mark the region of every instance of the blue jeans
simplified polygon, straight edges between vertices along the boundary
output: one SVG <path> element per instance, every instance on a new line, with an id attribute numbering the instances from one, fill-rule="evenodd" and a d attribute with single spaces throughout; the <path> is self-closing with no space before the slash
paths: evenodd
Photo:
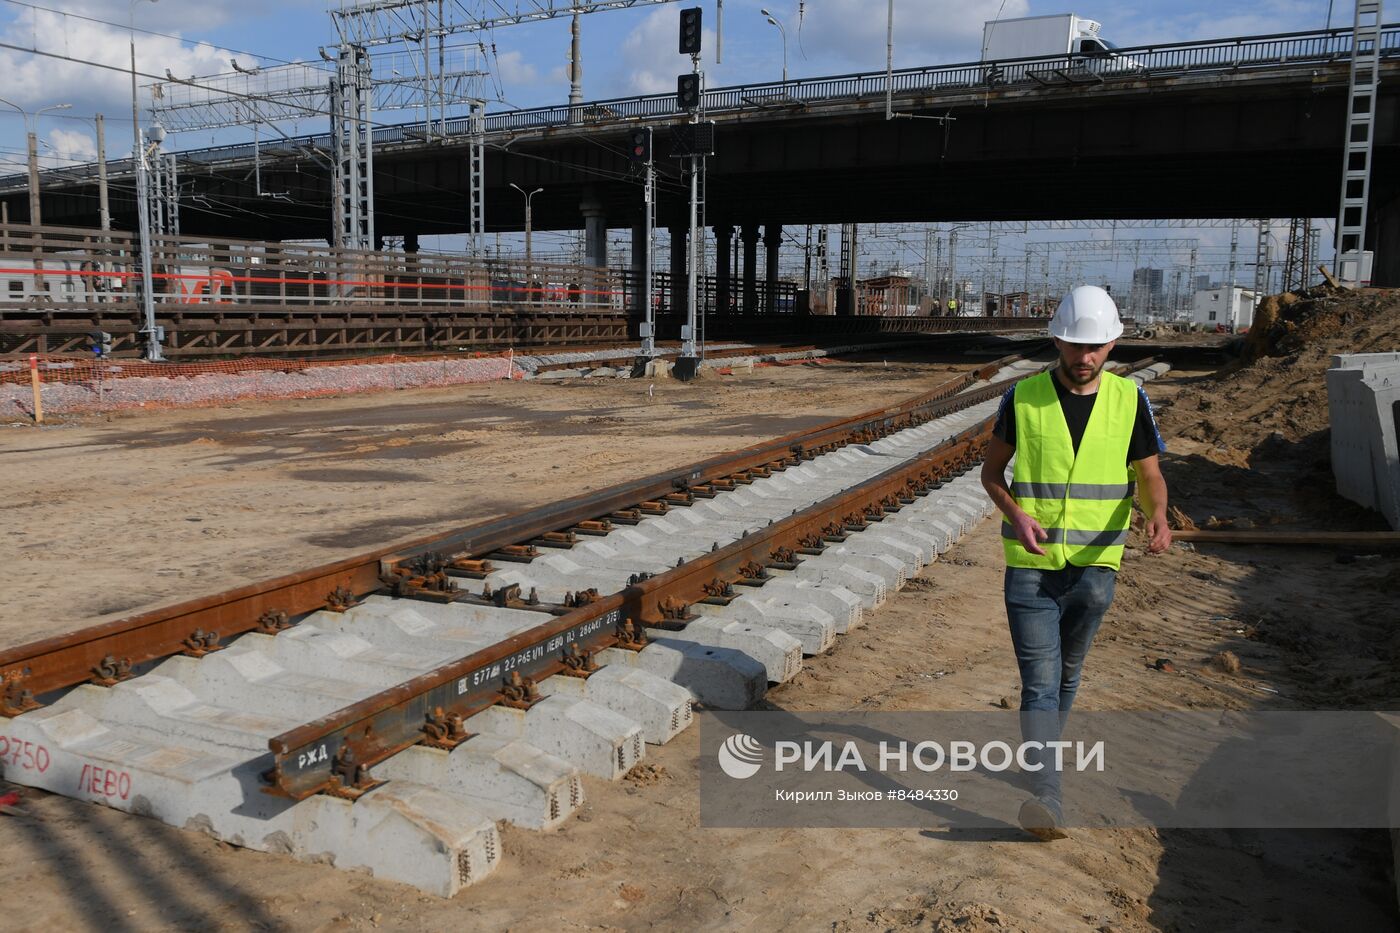
<path id="1" fill-rule="evenodd" d="M 1112 603 L 1117 572 L 1107 567 L 1079 567 L 1068 565 L 1059 571 L 1008 567 L 1005 574 L 1004 595 L 1011 636 L 1021 676 L 1021 725 L 1023 741 L 1058 741 L 1078 689 L 1082 666 L 1104 614 Z M 1060 798 L 1059 772 L 1053 768 L 1053 757 L 1044 757 L 1041 770 L 1031 772 L 1034 793 L 1059 807 Z"/>

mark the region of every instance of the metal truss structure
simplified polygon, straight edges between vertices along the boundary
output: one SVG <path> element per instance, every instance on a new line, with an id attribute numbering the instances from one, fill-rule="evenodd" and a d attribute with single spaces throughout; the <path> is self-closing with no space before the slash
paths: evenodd
<path id="1" fill-rule="evenodd" d="M 293 63 L 196 79 L 159 82 L 151 86 L 155 120 L 169 131 L 183 132 L 323 118 L 332 111 L 336 63 Z M 426 122 L 444 117 L 441 111 L 432 115 L 430 106 L 468 106 L 480 97 L 480 84 L 488 74 L 480 65 L 480 50 L 475 45 L 445 48 L 443 70 L 428 74 L 421 56 L 405 51 L 371 57 L 371 110 L 378 112 L 424 108 Z"/>
<path id="2" fill-rule="evenodd" d="M 1258 231 L 1256 247 L 1254 290 L 1255 300 L 1261 299 L 1268 289 L 1269 281 L 1270 245 L 1270 222 L 1262 219 L 1258 224 Z"/>
<path id="3" fill-rule="evenodd" d="M 1168 253 L 1199 249 L 1199 240 L 1195 238 L 1169 238 L 1155 239 L 1144 238 L 1138 239 L 1056 241 L 1027 242 L 1024 246 L 1027 256 L 1048 255 L 1054 252 L 1112 252 L 1137 255 Z"/>
<path id="4" fill-rule="evenodd" d="M 1283 271 L 1282 288 L 1287 291 L 1296 291 L 1307 287 L 1311 277 L 1313 235 L 1309 220 L 1302 218 L 1292 218 L 1289 224 L 1289 231 Z"/>
<path id="5" fill-rule="evenodd" d="M 369 56 L 363 48 L 346 47 L 342 49 L 332 90 L 331 134 L 334 148 L 333 177 L 333 245 L 339 249 L 374 250 L 373 181 L 373 159 Z"/>
<path id="6" fill-rule="evenodd" d="M 1099 230 L 1229 228 L 1238 223 L 1238 220 L 1225 218 L 1189 219 L 1177 218 L 1161 218 L 1157 219 L 1083 219 L 1027 221 L 974 221 L 934 224 L 935 228 L 944 227 L 970 227 L 984 231 L 989 228 L 993 234 L 1008 234 L 1068 230 Z"/>
<path id="7" fill-rule="evenodd" d="M 368 47 L 411 40 L 424 42 L 455 34 L 489 31 L 495 28 L 568 16 L 669 3 L 675 0 L 526 0 L 509 3 L 504 0 L 364 0 L 360 2 L 345 2 L 330 12 L 341 43 Z"/>
<path id="8" fill-rule="evenodd" d="M 150 158 L 148 210 L 150 218 L 150 230 L 156 236 L 177 236 L 180 231 L 177 164 L 175 154 L 156 152 Z"/>

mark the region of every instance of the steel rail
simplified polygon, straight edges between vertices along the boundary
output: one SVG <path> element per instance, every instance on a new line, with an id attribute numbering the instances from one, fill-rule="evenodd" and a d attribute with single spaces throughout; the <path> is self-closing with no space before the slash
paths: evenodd
<path id="1" fill-rule="evenodd" d="M 447 749 L 469 739 L 465 718 L 499 703 L 526 709 L 539 699 L 535 681 L 558 674 L 586 677 L 598 668 L 593 656 L 607 647 L 641 650 L 647 643 L 644 627 L 678 628 L 691 618 L 688 606 L 737 581 L 765 581 L 769 569 L 794 569 L 802 554 L 819 554 L 829 542 L 842 541 L 964 472 L 981 459 L 995 418 L 988 418 L 916 457 L 715 551 L 583 605 L 562 616 L 269 739 L 272 765 L 263 775 L 265 793 L 299 800 L 322 792 L 353 799 L 379 784 L 369 773 L 370 767 L 420 742 Z M 940 413 L 993 399 L 1018 380 L 1013 378 L 940 402 Z M 1129 364 L 1129 372 L 1150 365 L 1150 358 Z"/>
<path id="2" fill-rule="evenodd" d="M 406 541 L 279 577 L 0 651 L 0 715 L 11 716 L 36 708 L 42 695 L 87 682 L 109 685 L 130 676 L 142 664 L 178 654 L 201 656 L 231 637 L 255 630 L 275 633 L 297 617 L 325 608 L 341 607 L 394 582 L 400 566 L 431 555 L 478 556 L 623 511 L 641 503 L 689 496 L 687 491 L 745 471 L 792 464 L 846 442 L 908 422 L 910 416 L 951 397 L 1022 354 L 988 364 L 901 403 L 841 419 L 647 477 L 453 531 Z"/>
<path id="3" fill-rule="evenodd" d="M 323 792 L 353 797 L 375 785 L 367 769 L 447 726 L 463 742 L 467 737 L 463 719 L 500 702 L 528 707 L 537 696 L 534 681 L 562 672 L 585 676 L 597 667 L 593 655 L 610 646 L 639 650 L 647 645 L 644 627 L 675 627 L 691 619 L 688 606 L 737 581 L 765 579 L 771 566 L 792 567 L 799 552 L 813 554 L 905 505 L 976 461 L 992 424 L 991 418 L 940 446 L 841 493 L 715 551 L 580 607 L 565 615 L 270 739 L 273 765 L 265 775 L 267 793 L 299 799 Z M 1006 387 L 1001 384 L 975 392 L 975 401 L 990 400 Z"/>

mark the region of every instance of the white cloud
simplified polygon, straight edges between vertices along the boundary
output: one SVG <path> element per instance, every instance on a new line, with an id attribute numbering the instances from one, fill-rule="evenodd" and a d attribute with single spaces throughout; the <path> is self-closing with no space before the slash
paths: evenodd
<path id="1" fill-rule="evenodd" d="M 1029 0 L 895 0 L 895 67 L 908 67 L 973 60 L 980 56 L 980 42 L 984 23 L 998 17 L 1007 19 L 1028 15 Z M 778 12 L 788 30 L 790 62 L 798 48 L 805 49 L 808 63 L 834 59 L 858 70 L 878 70 L 884 67 L 887 29 L 886 5 L 868 0 L 812 0 L 806 4 L 799 45 L 797 39 L 797 11 Z M 807 73 L 832 73 L 834 68 L 818 67 Z"/>
<path id="2" fill-rule="evenodd" d="M 0 30 L 7 42 L 68 57 L 71 61 L 18 51 L 0 51 L 0 73 L 5 74 L 5 97 L 30 111 L 55 103 L 71 103 L 73 115 L 106 114 L 109 124 L 109 157 L 119 157 L 129 152 L 129 146 L 120 145 L 130 134 L 129 34 L 126 29 L 28 9 Z M 205 43 L 191 44 L 178 39 L 138 34 L 135 39 L 138 72 L 161 75 L 168 69 L 179 77 L 202 76 L 229 71 L 232 53 Z M 143 87 L 152 80 L 138 75 L 143 123 L 148 119 L 149 92 Z M 93 15 L 116 19 L 111 4 L 90 4 Z M 153 28 L 171 29 L 166 17 Z M 177 13 L 181 5 L 172 3 L 173 11 L 162 11 L 162 16 Z M 244 57 L 240 64 L 253 64 Z"/>
<path id="3" fill-rule="evenodd" d="M 77 162 L 90 162 L 96 160 L 97 152 L 95 137 L 81 130 L 56 128 L 47 133 L 47 154 L 42 156 L 40 161 L 46 165 L 65 165 Z"/>
<path id="4" fill-rule="evenodd" d="M 519 51 L 509 51 L 499 54 L 496 58 L 496 69 L 498 77 L 507 87 L 507 94 L 509 94 L 509 85 L 532 85 L 538 82 L 540 77 L 538 70 L 533 64 L 525 61 L 523 53 Z"/>
<path id="5" fill-rule="evenodd" d="M 677 52 L 678 22 L 677 7 L 661 6 L 652 11 L 622 42 L 618 57 L 625 65 L 620 86 L 614 89 L 616 93 L 653 94 L 676 90 L 676 76 L 692 69 L 690 57 Z M 713 54 L 707 51 L 708 62 L 703 65 L 708 86 L 719 86 L 722 67 L 713 64 Z M 715 35 L 711 28 L 702 31 L 702 47 L 707 50 L 714 49 Z"/>

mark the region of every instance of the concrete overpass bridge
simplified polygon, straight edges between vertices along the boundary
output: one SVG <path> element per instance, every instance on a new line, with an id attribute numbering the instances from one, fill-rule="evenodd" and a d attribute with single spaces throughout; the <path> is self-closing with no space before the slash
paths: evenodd
<path id="1" fill-rule="evenodd" d="M 705 93 L 705 115 L 717 122 L 717 154 L 708 160 L 706 221 L 717 229 L 722 255 L 736 226 L 748 254 L 764 231 L 773 243 L 783 224 L 919 221 L 1335 216 L 1338 204 L 1351 40 L 1349 29 L 1131 48 L 1109 63 L 1060 58 L 1001 62 L 995 81 L 981 62 L 884 72 L 717 88 Z M 522 199 L 508 184 L 546 189 L 534 201 L 535 229 L 588 229 L 592 259 L 605 260 L 606 229 L 638 227 L 643 186 L 625 151 L 626 131 L 642 122 L 660 127 L 685 120 L 666 94 L 488 114 L 485 189 L 487 231 L 522 229 Z M 179 152 L 183 234 L 278 239 L 326 237 L 330 229 L 329 138 L 310 136 L 263 146 L 258 160 L 262 191 L 285 192 L 285 199 L 257 194 L 251 144 Z M 380 128 L 375 135 L 375 224 L 380 236 L 465 232 L 468 218 L 468 128 L 466 118 L 448 121 L 446 138 L 425 140 L 415 124 Z M 1377 254 L 1376 281 L 1400 284 L 1400 125 L 1400 25 L 1385 26 L 1374 145 L 1370 241 L 1390 246 Z M 43 173 L 44 223 L 79 226 L 98 224 L 94 166 Z M 667 159 L 666 133 L 658 131 L 659 225 L 683 229 L 687 210 L 678 161 Z M 130 164 L 111 163 L 114 226 L 135 227 Z M 0 180 L 0 195 L 13 222 L 27 217 L 24 176 Z M 887 87 L 897 118 L 886 120 Z"/>

